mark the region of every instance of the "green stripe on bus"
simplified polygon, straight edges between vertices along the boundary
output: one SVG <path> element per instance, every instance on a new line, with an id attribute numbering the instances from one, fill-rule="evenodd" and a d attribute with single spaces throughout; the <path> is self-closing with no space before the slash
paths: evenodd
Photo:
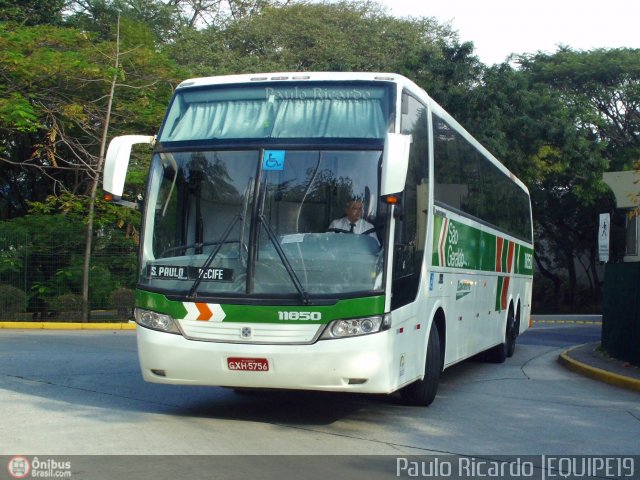
<path id="1" fill-rule="evenodd" d="M 481 254 L 481 261 L 479 266 L 479 270 L 486 271 L 495 271 L 496 258 L 496 237 L 488 232 L 481 232 L 481 240 L 480 244 Z"/>
<path id="2" fill-rule="evenodd" d="M 321 312 L 321 321 L 297 321 L 297 323 L 327 323 L 335 319 L 354 318 L 369 316 L 380 315 L 384 313 L 385 296 L 364 297 L 340 300 L 333 305 L 319 306 L 279 305 L 275 306 L 255 305 L 220 304 L 225 314 L 224 322 L 279 323 L 291 323 L 291 320 L 279 320 L 278 312 Z M 187 314 L 186 302 L 169 300 L 164 295 L 137 289 L 136 296 L 136 307 L 143 308 L 170 315 L 176 319 L 184 319 Z"/>
<path id="3" fill-rule="evenodd" d="M 533 249 L 529 247 L 454 220 L 447 220 L 441 216 L 435 215 L 434 220 L 434 228 L 432 266 L 456 268 L 491 272 L 512 273 L 529 276 L 533 275 L 532 261 L 533 255 Z"/>
<path id="4" fill-rule="evenodd" d="M 506 277 L 500 276 L 499 276 L 497 280 L 497 284 L 495 302 L 495 311 L 500 311 L 502 310 L 501 305 L 502 291 L 505 278 Z"/>
<path id="5" fill-rule="evenodd" d="M 187 311 L 182 302 L 172 301 L 168 299 L 164 295 L 145 291 L 138 289 L 136 292 L 136 306 L 142 308 L 169 315 L 175 318 L 184 318 L 187 313 Z"/>

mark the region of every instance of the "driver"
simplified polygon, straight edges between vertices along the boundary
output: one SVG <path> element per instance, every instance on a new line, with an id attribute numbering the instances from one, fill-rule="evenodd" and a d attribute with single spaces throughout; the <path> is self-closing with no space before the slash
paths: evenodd
<path id="1" fill-rule="evenodd" d="M 363 212 L 363 203 L 359 200 L 350 200 L 345 207 L 345 216 L 334 220 L 330 223 L 328 230 L 341 233 L 368 234 L 378 242 L 374 226 L 370 223 L 362 218 Z"/>

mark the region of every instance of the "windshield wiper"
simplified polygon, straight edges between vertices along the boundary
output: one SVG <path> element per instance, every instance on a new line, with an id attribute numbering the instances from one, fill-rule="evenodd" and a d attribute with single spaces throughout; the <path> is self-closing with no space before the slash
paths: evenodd
<path id="1" fill-rule="evenodd" d="M 260 213 L 259 218 L 260 222 L 264 225 L 266 231 L 269 238 L 280 258 L 296 289 L 300 295 L 304 305 L 310 305 L 311 301 L 308 294 L 305 290 L 303 286 L 291 265 L 290 261 L 288 259 L 271 227 L 263 213 Z"/>
<path id="2" fill-rule="evenodd" d="M 233 218 L 226 230 L 217 242 L 217 247 L 210 253 L 202 267 L 200 273 L 191 288 L 187 297 L 188 300 L 195 301 L 197 294 L 197 290 L 203 279 L 206 270 L 211 264 L 221 249 L 222 245 L 226 243 L 228 237 L 235 226 L 242 218 L 242 214 L 236 214 Z"/>

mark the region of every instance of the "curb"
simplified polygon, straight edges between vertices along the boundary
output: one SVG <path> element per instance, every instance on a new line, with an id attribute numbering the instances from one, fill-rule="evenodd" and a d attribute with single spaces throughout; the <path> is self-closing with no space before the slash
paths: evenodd
<path id="1" fill-rule="evenodd" d="M 595 325 L 602 326 L 602 321 L 575 320 L 533 320 L 533 324 L 566 324 L 589 325 Z"/>
<path id="2" fill-rule="evenodd" d="M 34 329 L 57 330 L 135 330 L 136 326 L 135 322 L 127 323 L 83 323 L 61 322 L 12 322 L 7 321 L 3 322 L 0 322 L 0 329 Z"/>
<path id="3" fill-rule="evenodd" d="M 602 314 L 533 314 L 530 316 L 534 323 L 540 324 L 561 325 L 565 324 L 572 325 L 594 325 L 598 326 L 602 325 Z"/>
<path id="4" fill-rule="evenodd" d="M 581 346 L 576 346 L 561 353 L 558 359 L 559 362 L 570 370 L 596 380 L 618 387 L 640 392 L 640 380 L 624 376 L 582 363 L 570 357 L 570 352 Z"/>

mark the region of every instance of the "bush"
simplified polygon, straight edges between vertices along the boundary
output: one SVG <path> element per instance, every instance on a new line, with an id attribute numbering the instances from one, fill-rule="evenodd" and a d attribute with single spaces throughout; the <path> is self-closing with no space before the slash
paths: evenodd
<path id="1" fill-rule="evenodd" d="M 73 294 L 65 294 L 56 298 L 54 302 L 54 308 L 60 313 L 60 317 L 62 320 L 73 321 L 81 321 L 84 301 L 81 295 Z"/>
<path id="2" fill-rule="evenodd" d="M 133 312 L 135 305 L 135 291 L 127 288 L 121 288 L 112 292 L 111 297 L 113 304 L 116 308 L 120 319 L 125 319 L 127 320 L 133 318 Z"/>
<path id="3" fill-rule="evenodd" d="M 17 313 L 24 313 L 26 309 L 26 294 L 21 290 L 12 286 L 0 284 L 0 319 L 13 320 Z"/>

